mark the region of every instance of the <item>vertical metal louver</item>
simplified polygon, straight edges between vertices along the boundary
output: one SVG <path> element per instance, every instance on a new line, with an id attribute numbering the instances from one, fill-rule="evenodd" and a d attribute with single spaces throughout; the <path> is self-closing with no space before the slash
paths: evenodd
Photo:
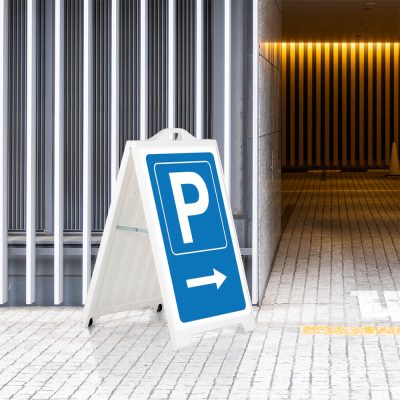
<path id="1" fill-rule="evenodd" d="M 127 140 L 139 139 L 139 55 L 140 29 L 139 19 L 140 15 L 139 0 L 121 0 L 120 6 L 119 59 L 119 94 L 120 98 L 119 103 L 119 157 L 122 158 L 124 148 Z"/>
<path id="2" fill-rule="evenodd" d="M 44 231 L 46 227 L 45 224 L 45 208 L 49 199 L 46 199 L 46 179 L 45 175 L 50 173 L 46 169 L 45 161 L 47 157 L 52 156 L 52 149 L 46 139 L 46 116 L 49 110 L 46 110 L 46 80 L 47 76 L 46 71 L 46 44 L 45 40 L 46 28 L 46 0 L 40 0 L 37 2 L 36 17 L 36 47 L 37 51 L 36 58 L 36 138 L 36 161 L 37 177 L 36 182 L 37 186 L 36 190 L 37 202 L 36 226 L 38 231 Z"/>
<path id="3" fill-rule="evenodd" d="M 168 61 L 167 54 L 168 26 L 167 27 L 168 5 L 167 0 L 159 0 L 157 1 L 149 1 L 148 11 L 149 15 L 148 27 L 149 25 L 148 40 L 148 124 L 149 136 L 152 136 L 162 129 L 166 128 L 167 124 L 167 65 Z"/>
<path id="4" fill-rule="evenodd" d="M 26 0 L 14 0 L 9 2 L 8 49 L 9 47 L 8 72 L 8 96 L 9 104 L 8 111 L 9 153 L 9 196 L 8 200 L 9 208 L 9 230 L 14 231 L 25 230 L 26 190 L 26 90 Z"/>
<path id="5" fill-rule="evenodd" d="M 176 102 L 176 123 L 177 127 L 183 128 L 191 133 L 195 133 L 195 39 L 195 0 L 178 0 L 177 2 L 176 53 L 176 91 L 177 95 Z"/>
<path id="6" fill-rule="evenodd" d="M 82 115 L 83 89 L 82 85 L 83 63 L 83 1 L 67 0 L 65 4 L 65 57 L 65 118 L 64 122 L 65 152 L 65 231 L 80 231 L 82 227 L 82 218 L 83 200 L 82 189 L 83 179 L 82 175 L 83 159 L 83 120 Z M 93 1 L 92 40 L 92 55 L 93 63 L 92 86 L 93 100 L 92 104 L 93 150 L 93 168 L 92 227 L 95 232 L 103 229 L 107 214 L 111 196 L 110 175 L 110 52 L 110 32 L 111 4 L 108 0 Z"/>
<path id="7" fill-rule="evenodd" d="M 9 1 L 10 20 L 9 25 L 9 67 L 8 71 L 9 77 L 8 100 L 9 126 L 8 130 L 10 147 L 9 152 L 9 231 L 25 231 L 26 189 L 26 70 L 26 0 Z M 47 204 L 51 203 L 51 199 L 47 193 L 52 191 L 46 189 L 48 182 L 52 180 L 46 178 L 52 174 L 46 169 L 46 162 L 51 162 L 52 152 L 52 142 L 46 138 L 46 121 L 51 120 L 50 111 L 46 102 L 46 90 L 52 77 L 46 69 L 46 54 L 51 55 L 51 49 L 46 48 L 46 4 L 46 0 L 38 0 L 36 6 L 36 128 L 35 126 L 37 151 L 36 158 L 36 194 L 37 198 L 36 223 L 37 232 L 47 230 L 46 221 Z"/>
<path id="8" fill-rule="evenodd" d="M 187 130 L 193 134 L 195 131 L 195 123 L 196 111 L 195 100 L 196 92 L 195 79 L 196 63 L 195 50 L 196 46 L 195 37 L 196 22 L 195 17 L 196 0 L 177 0 L 176 52 L 176 91 L 177 95 L 176 104 L 176 125 Z M 204 138 L 211 138 L 211 0 L 204 1 L 203 32 L 203 72 L 204 76 L 203 99 L 203 118 Z"/>
<path id="9" fill-rule="evenodd" d="M 82 117 L 83 101 L 82 95 L 83 91 L 82 80 L 83 76 L 83 65 L 82 61 L 83 57 L 83 0 L 66 0 L 64 8 L 64 97 L 64 197 L 64 205 L 65 209 L 64 220 L 64 226 L 66 231 L 76 231 L 82 229 L 82 184 L 83 132 L 82 127 L 83 121 Z"/>
<path id="10" fill-rule="evenodd" d="M 110 70 L 111 56 L 110 52 L 111 34 L 111 2 L 105 0 L 93 1 L 93 54 L 93 72 L 92 76 L 93 104 L 92 124 L 93 128 L 93 193 L 92 226 L 94 231 L 101 231 L 104 226 L 108 211 L 111 196 L 110 165 L 111 151 L 110 134 L 110 97 L 111 93 L 110 88 Z"/>
<path id="11" fill-rule="evenodd" d="M 211 138 L 211 133 L 212 109 L 211 105 L 212 93 L 211 85 L 212 79 L 211 56 L 212 52 L 211 45 L 212 36 L 211 35 L 212 30 L 211 23 L 211 5 L 212 0 L 205 0 L 204 5 L 204 67 L 203 71 L 204 75 L 204 109 L 203 107 L 204 115 L 204 121 L 203 125 L 204 129 L 204 138 Z"/>

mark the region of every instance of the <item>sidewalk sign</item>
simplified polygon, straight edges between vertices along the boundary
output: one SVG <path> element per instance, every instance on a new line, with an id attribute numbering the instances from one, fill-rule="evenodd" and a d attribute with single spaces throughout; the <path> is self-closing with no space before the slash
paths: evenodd
<path id="1" fill-rule="evenodd" d="M 254 330 L 255 322 L 229 201 L 226 193 L 216 140 L 198 140 L 182 129 L 165 129 L 147 141 L 127 141 L 102 238 L 84 312 L 83 323 L 89 327 L 97 317 L 110 313 L 163 304 L 174 349 L 191 344 L 192 335 L 232 324 L 241 324 L 245 330 Z"/>

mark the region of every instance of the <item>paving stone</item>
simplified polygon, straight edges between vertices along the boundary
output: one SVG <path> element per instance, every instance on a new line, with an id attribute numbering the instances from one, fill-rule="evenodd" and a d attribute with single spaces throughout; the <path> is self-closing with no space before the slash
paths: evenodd
<path id="1" fill-rule="evenodd" d="M 257 329 L 252 333 L 245 333 L 236 326 L 198 336 L 193 345 L 176 353 L 172 350 L 165 321 L 149 310 L 139 310 L 100 318 L 90 332 L 80 326 L 82 308 L 54 307 L 0 308 L 0 399 L 149 399 L 329 399 L 400 399 L 400 334 L 364 334 L 344 335 L 327 333 L 329 327 L 383 326 L 393 328 L 398 325 L 395 303 L 386 303 L 400 288 L 400 180 L 384 179 L 384 172 L 374 171 L 366 173 L 348 173 L 330 172 L 323 181 L 319 172 L 306 174 L 292 173 L 284 175 L 282 182 L 282 208 L 290 207 L 292 211 L 282 237 L 264 299 L 259 310 Z M 374 305 L 379 314 L 373 313 L 351 292 L 367 291 L 377 298 Z M 302 327 L 306 325 L 319 325 L 327 327 L 324 334 L 303 334 Z"/>

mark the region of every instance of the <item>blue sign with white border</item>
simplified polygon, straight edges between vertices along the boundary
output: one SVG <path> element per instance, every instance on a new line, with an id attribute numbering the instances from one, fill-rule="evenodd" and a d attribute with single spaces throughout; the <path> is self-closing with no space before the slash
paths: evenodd
<path id="1" fill-rule="evenodd" d="M 243 310 L 246 308 L 246 303 L 227 217 L 214 157 L 212 153 L 204 152 L 202 153 L 190 153 L 148 154 L 146 160 L 169 267 L 180 320 L 184 323 Z"/>

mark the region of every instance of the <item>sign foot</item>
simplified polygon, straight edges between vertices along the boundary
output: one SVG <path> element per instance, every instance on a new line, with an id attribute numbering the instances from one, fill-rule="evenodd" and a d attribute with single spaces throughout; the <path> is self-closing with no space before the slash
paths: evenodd
<path id="1" fill-rule="evenodd" d="M 256 327 L 256 323 L 255 316 L 251 316 L 242 321 L 241 325 L 244 330 L 244 331 L 249 332 L 254 331 Z"/>
<path id="2" fill-rule="evenodd" d="M 184 333 L 186 334 L 181 334 L 174 336 L 176 337 L 171 337 L 172 346 L 174 350 L 178 350 L 180 349 L 191 345 L 193 341 L 193 336 L 190 334 Z"/>

